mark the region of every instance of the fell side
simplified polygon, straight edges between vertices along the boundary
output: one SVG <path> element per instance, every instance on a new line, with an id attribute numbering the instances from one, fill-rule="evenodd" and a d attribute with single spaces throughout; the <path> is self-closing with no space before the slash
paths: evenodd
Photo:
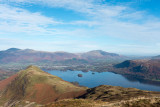
<path id="1" fill-rule="evenodd" d="M 23 70 L 17 73 L 16 75 L 17 75 L 2 91 L 2 93 L 0 99 L 0 103 L 2 106 L 5 102 L 7 106 L 8 105 L 9 105 L 16 101 L 22 100 L 25 101 L 35 102 L 39 104 L 45 104 L 63 99 L 74 98 L 79 96 L 85 93 L 86 88 L 76 86 L 70 83 L 65 81 L 58 77 L 47 73 L 43 71 L 37 67 L 33 66 L 29 66 L 26 70 Z M 3 80 L 1 84 L 0 83 L 0 88 L 2 83 L 3 85 Z"/>

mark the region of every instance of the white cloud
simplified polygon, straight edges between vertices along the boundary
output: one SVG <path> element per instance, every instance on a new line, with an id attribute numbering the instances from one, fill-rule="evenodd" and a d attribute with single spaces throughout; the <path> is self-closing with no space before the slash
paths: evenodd
<path id="1" fill-rule="evenodd" d="M 26 10 L 19 8 L 8 6 L 9 5 L 0 4 L 0 29 L 1 33 L 4 32 L 23 32 L 27 33 L 40 32 L 46 32 L 46 33 L 48 32 L 46 28 L 50 25 L 55 26 L 53 25 L 61 24 L 63 23 L 56 21 L 52 18 L 51 18 L 41 15 L 41 13 L 32 13 Z"/>
<path id="2" fill-rule="evenodd" d="M 109 16 L 118 16 L 116 15 L 120 13 L 120 12 L 126 8 L 127 7 L 121 6 L 110 6 L 106 4 L 104 4 L 104 5 L 100 3 L 102 1 L 100 0 L 1 0 L 4 2 L 9 4 L 12 3 L 19 3 L 20 5 L 25 4 L 37 4 L 45 6 L 54 7 L 59 7 L 69 9 L 74 11 L 79 12 L 85 13 L 89 15 L 97 15 L 97 13 L 102 14 L 102 13 L 106 15 L 107 14 Z"/>
<path id="3" fill-rule="evenodd" d="M 59 7 L 72 10 L 78 12 L 82 13 L 87 16 L 88 20 L 79 20 L 71 22 L 58 22 L 51 18 L 44 16 L 39 13 L 32 13 L 26 10 L 19 8 L 9 6 L 5 5 L 0 5 L 0 31 L 7 32 L 25 32 L 34 35 L 42 34 L 45 35 L 62 35 L 70 38 L 75 36 L 79 37 L 83 36 L 84 37 L 93 37 L 98 38 L 102 36 L 108 36 L 122 39 L 131 41 L 135 41 L 139 43 L 141 42 L 150 45 L 151 43 L 156 45 L 151 46 L 153 47 L 158 46 L 154 43 L 158 43 L 160 39 L 160 23 L 159 18 L 150 15 L 145 11 L 137 11 L 129 7 L 121 5 L 117 6 L 106 4 L 99 4 L 100 0 L 7 0 L 9 1 L 0 0 L 8 4 L 12 1 L 15 3 L 19 3 L 19 5 L 26 4 L 37 4 L 45 6 L 54 7 Z M 65 24 L 69 26 L 79 26 L 72 29 L 66 30 L 68 29 L 59 29 L 55 27 L 50 28 L 46 27 L 51 24 L 52 26 L 61 24 Z M 131 48 L 123 46 L 119 48 L 127 50 L 127 49 L 131 51 L 132 47 L 134 50 L 139 49 L 144 47 L 142 46 L 137 47 L 139 44 L 136 46 L 130 46 Z M 79 45 L 79 47 L 90 47 L 94 48 L 98 45 L 92 46 L 87 43 L 82 45 Z M 93 27 L 93 29 L 87 29 L 86 26 Z M 145 52 L 151 50 L 151 48 L 147 50 Z M 80 42 L 77 43 L 81 44 Z"/>
<path id="4" fill-rule="evenodd" d="M 31 13 L 23 9 L 12 7 L 8 6 L 0 5 L 0 14 L 1 20 L 12 22 L 18 22 L 24 24 L 33 24 L 38 25 L 36 24 L 40 25 L 53 24 L 53 23 L 56 24 L 57 22 L 50 18 L 43 16 L 39 13 Z"/>
<path id="5" fill-rule="evenodd" d="M 1 42 L 0 49 L 4 50 L 12 47 L 10 47 L 10 46 L 22 49 L 26 49 L 26 47 L 28 47 L 32 49 L 46 51 L 52 51 L 50 52 L 57 51 L 68 51 L 69 48 L 70 52 L 82 52 L 82 51 L 84 52 L 90 50 L 99 49 L 100 47 L 93 42 L 84 41 L 83 39 L 83 41 L 69 40 L 61 40 L 51 41 L 53 40 L 48 41 L 34 40 L 36 39 L 32 40 L 17 39 L 1 38 L 0 39 Z M 63 48 L 65 47 L 67 46 L 67 48 Z M 78 43 L 80 42 L 81 44 Z M 4 45 L 7 44 L 9 45 Z M 43 43 L 43 47 L 42 45 Z M 80 49 L 81 48 L 83 49 Z"/>
<path id="6" fill-rule="evenodd" d="M 101 25 L 100 24 L 100 23 L 96 21 L 86 21 L 81 20 L 77 21 L 74 21 L 67 24 L 76 25 L 86 25 L 90 27 L 95 26 Z"/>
<path id="7" fill-rule="evenodd" d="M 88 11 L 91 9 L 88 9 L 93 7 L 91 2 L 95 1 L 93 0 L 86 0 L 88 1 L 84 0 L 2 0 L 3 2 L 8 3 L 14 3 L 27 4 L 25 3 L 29 4 L 27 3 L 33 4 L 37 4 L 53 7 L 61 7 L 74 10 L 79 11 Z"/>

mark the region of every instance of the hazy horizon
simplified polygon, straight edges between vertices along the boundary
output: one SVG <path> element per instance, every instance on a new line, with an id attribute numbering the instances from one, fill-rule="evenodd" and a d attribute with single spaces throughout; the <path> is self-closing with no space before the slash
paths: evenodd
<path id="1" fill-rule="evenodd" d="M 5 51 L 9 49 L 13 49 L 12 48 L 24 50 L 29 49 L 36 51 L 49 52 L 64 52 L 73 53 L 77 54 L 84 53 L 92 51 L 104 51 L 109 53 L 113 53 L 125 56 L 136 57 L 148 57 L 157 56 L 160 54 L 147 55 L 143 55 L 137 54 L 139 55 L 133 54 L 124 54 L 112 52 L 110 52 L 106 50 L 95 49 L 95 50 L 81 51 L 76 52 L 70 51 L 66 51 L 60 50 L 62 51 L 55 51 L 57 50 L 53 51 L 42 50 L 38 50 L 30 48 L 22 48 L 24 49 L 20 48 L 12 47 L 10 48 L 4 49 L 0 49 L 0 51 Z"/>
<path id="2" fill-rule="evenodd" d="M 59 0 L 0 0 L 0 50 L 4 50 L 8 49 L 12 47 L 23 49 L 27 49 L 27 48 L 36 50 L 53 52 L 58 51 L 72 52 L 73 53 L 85 52 L 93 50 L 103 50 L 107 52 L 115 53 L 123 55 L 150 56 L 160 55 L 160 14 L 159 16 L 160 8 L 160 1 L 154 0 Z"/>

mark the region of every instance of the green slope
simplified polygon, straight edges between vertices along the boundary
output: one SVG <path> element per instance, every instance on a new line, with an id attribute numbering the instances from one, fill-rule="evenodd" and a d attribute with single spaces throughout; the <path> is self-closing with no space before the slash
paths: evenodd
<path id="1" fill-rule="evenodd" d="M 35 102 L 41 104 L 45 104 L 59 100 L 64 99 L 70 98 L 74 98 L 85 93 L 86 88 L 82 87 L 78 87 L 70 83 L 65 81 L 58 77 L 47 73 L 35 66 L 29 66 L 28 68 L 19 72 L 18 73 L 17 77 L 6 87 L 1 95 L 2 96 L 0 99 L 1 104 L 3 104 L 3 102 L 8 102 L 8 105 L 20 100 L 22 101 L 26 101 Z"/>

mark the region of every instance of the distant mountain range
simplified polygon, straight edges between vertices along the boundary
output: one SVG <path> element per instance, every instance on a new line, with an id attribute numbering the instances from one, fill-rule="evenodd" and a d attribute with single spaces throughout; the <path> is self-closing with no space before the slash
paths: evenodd
<path id="1" fill-rule="evenodd" d="M 50 61 L 48 62 L 60 61 L 64 61 L 74 59 L 81 60 L 81 59 L 91 62 L 89 61 L 93 61 L 104 60 L 102 61 L 109 60 L 113 60 L 124 59 L 127 57 L 112 53 L 106 52 L 101 50 L 97 50 L 91 51 L 84 53 L 76 53 L 60 52 L 52 52 L 38 51 L 30 49 L 23 49 L 25 50 L 14 48 L 10 48 L 10 49 L 2 51 L 0 51 L 0 63 L 4 63 L 19 62 L 23 63 L 24 62 L 45 62 Z"/>

